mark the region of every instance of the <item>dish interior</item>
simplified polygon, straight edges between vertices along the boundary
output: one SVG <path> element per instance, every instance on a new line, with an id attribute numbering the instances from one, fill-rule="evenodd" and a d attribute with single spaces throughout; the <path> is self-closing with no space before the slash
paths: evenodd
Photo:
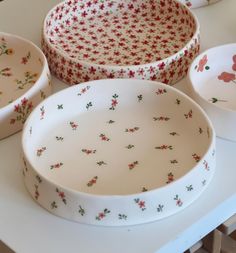
<path id="1" fill-rule="evenodd" d="M 6 35 L 0 34 L 0 109 L 20 97 L 28 91 L 34 84 L 37 80 L 41 74 L 43 67 L 42 57 L 39 52 L 35 50 L 35 47 L 31 44 L 17 37 Z"/>
<path id="2" fill-rule="evenodd" d="M 132 80 L 108 80 L 99 81 L 95 84 L 90 83 L 72 87 L 61 92 L 44 101 L 31 115 L 26 125 L 23 138 L 24 148 L 27 158 L 38 174 L 59 185 L 77 191 L 102 195 L 126 195 L 154 189 L 167 185 L 187 174 L 192 169 L 205 153 L 209 146 L 211 134 L 205 117 L 195 104 L 185 96 L 171 88 L 153 82 Z"/>
<path id="3" fill-rule="evenodd" d="M 220 107 L 231 110 L 236 110 L 236 101 L 235 97 L 236 91 L 236 44 L 230 44 L 210 49 L 196 58 L 192 67 L 190 71 L 190 77 L 193 87 L 198 94 L 203 98 L 209 102 L 214 104 Z"/>
<path id="4" fill-rule="evenodd" d="M 194 20 L 192 16 L 185 6 L 170 0 L 164 1 L 124 1 L 106 1 L 102 2 L 94 1 L 85 1 L 81 2 L 75 1 L 66 1 L 53 9 L 48 15 L 46 19 L 46 36 L 50 43 L 66 57 L 87 62 L 103 65 L 117 65 L 121 66 L 128 65 L 139 65 L 159 61 L 176 53 L 184 47 L 192 37 L 196 29 Z"/>

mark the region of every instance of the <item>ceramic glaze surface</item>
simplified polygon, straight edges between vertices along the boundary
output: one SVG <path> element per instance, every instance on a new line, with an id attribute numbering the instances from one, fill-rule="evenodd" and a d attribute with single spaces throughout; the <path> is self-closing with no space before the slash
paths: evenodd
<path id="1" fill-rule="evenodd" d="M 66 1 L 58 5 L 50 11 L 45 20 L 42 46 L 45 53 L 48 58 L 51 69 L 62 80 L 70 84 L 80 83 L 81 81 L 85 81 L 104 78 L 136 78 L 143 79 L 160 80 L 168 84 L 172 84 L 185 75 L 189 64 L 198 52 L 199 48 L 199 33 L 197 20 L 189 10 L 183 5 L 175 1 L 118 1 L 116 2 L 108 0 L 104 1 L 83 1 L 76 0 L 72 1 Z"/>
<path id="2" fill-rule="evenodd" d="M 193 90 L 193 96 L 207 112 L 212 120 L 216 129 L 218 136 L 229 139 L 236 140 L 235 128 L 236 120 L 236 48 L 236 44 L 229 44 L 210 49 L 200 55 L 193 63 L 190 70 L 189 75 L 191 86 Z"/>
<path id="3" fill-rule="evenodd" d="M 125 79 L 109 79 L 91 82 L 72 87 L 54 95 L 39 105 L 31 115 L 25 126 L 23 135 L 24 171 L 26 186 L 33 197 L 44 207 L 54 213 L 74 220 L 91 224 L 112 225 L 123 225 L 141 223 L 162 218 L 178 211 L 192 202 L 203 191 L 213 175 L 215 158 L 214 143 L 214 132 L 208 120 L 199 107 L 186 96 L 172 88 L 167 87 L 163 84 L 148 81 Z M 76 204 L 84 215 L 78 213 Z"/>
<path id="4" fill-rule="evenodd" d="M 215 3 L 219 1 L 220 0 L 180 0 L 181 3 L 182 1 L 182 3 L 187 5 L 190 8 L 196 8 L 209 5 Z"/>
<path id="5" fill-rule="evenodd" d="M 46 60 L 42 52 L 34 44 L 19 37 L 4 33 L 0 33 L 0 117 L 0 138 L 3 138 L 21 129 L 22 125 L 33 108 L 38 103 L 42 100 L 50 93 L 49 80 L 50 79 L 49 72 Z"/>

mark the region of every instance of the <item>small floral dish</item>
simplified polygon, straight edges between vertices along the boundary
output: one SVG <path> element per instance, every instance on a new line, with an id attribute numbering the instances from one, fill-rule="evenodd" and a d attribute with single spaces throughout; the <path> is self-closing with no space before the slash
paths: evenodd
<path id="1" fill-rule="evenodd" d="M 219 1 L 220 0 L 180 0 L 181 3 L 182 1 L 182 3 L 187 5 L 190 8 L 196 8 L 209 5 L 215 3 Z"/>
<path id="2" fill-rule="evenodd" d="M 236 64 L 236 43 L 232 44 L 228 44 L 212 48 L 204 52 L 195 59 L 190 68 L 189 73 L 189 82 L 193 99 L 197 101 L 206 112 L 211 120 L 218 136 L 229 140 L 236 141 Z"/>
<path id="3" fill-rule="evenodd" d="M 191 99 L 179 91 L 164 84 L 146 80 L 130 79 L 107 79 L 92 81 L 71 87 L 53 95 L 38 105 L 28 118 L 24 127 L 22 139 L 24 161 L 23 172 L 25 184 L 29 192 L 38 203 L 53 214 L 82 223 L 109 226 L 119 226 L 143 223 L 160 219 L 181 211 L 195 200 L 204 190 L 209 183 L 214 173 L 215 167 L 215 135 L 211 124 L 203 110 Z"/>
<path id="4" fill-rule="evenodd" d="M 102 1 L 80 0 L 66 0 L 54 7 L 48 14 L 45 19 L 43 29 L 42 49 L 47 57 L 51 71 L 60 79 L 71 85 L 91 80 L 117 78 L 131 78 L 157 80 L 169 84 L 173 84 L 185 76 L 189 66 L 194 58 L 199 52 L 199 23 L 187 6 L 174 0 L 163 0 L 147 1 L 139 0 L 135 1 L 131 0 L 121 0 L 117 1 L 109 0 Z"/>
<path id="5" fill-rule="evenodd" d="M 4 138 L 22 129 L 22 127 L 28 115 L 37 104 L 51 93 L 50 76 L 47 61 L 41 50 L 31 42 L 17 36 L 1 32 L 0 35 L 0 139 Z"/>

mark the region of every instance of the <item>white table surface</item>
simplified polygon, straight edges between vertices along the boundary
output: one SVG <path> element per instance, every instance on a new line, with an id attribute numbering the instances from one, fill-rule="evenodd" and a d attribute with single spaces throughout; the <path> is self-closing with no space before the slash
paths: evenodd
<path id="1" fill-rule="evenodd" d="M 26 191 L 23 183 L 20 162 L 21 132 L 12 136 L 0 141 L 0 239 L 18 253 L 52 253 L 69 252 L 90 253 L 94 252 L 103 253 L 152 253 L 156 252 L 165 253 L 181 253 L 231 216 L 236 213 L 236 143 L 217 138 L 217 165 L 215 175 L 210 185 L 197 201 L 182 211 L 168 218 L 155 222 L 143 225 L 116 228 L 100 227 L 79 224 L 62 219 L 51 214 L 36 204 Z M 4 0 L 0 5 L 0 31 L 12 33 L 25 37 L 40 45 L 40 36 L 44 15 L 60 0 L 43 0 L 39 1 L 33 0 Z M 202 50 L 221 44 L 236 42 L 236 0 L 223 0 L 215 4 L 194 10 L 201 24 Z M 54 91 L 67 87 L 55 78 L 53 78 Z M 185 79 L 176 86 L 187 92 Z"/>

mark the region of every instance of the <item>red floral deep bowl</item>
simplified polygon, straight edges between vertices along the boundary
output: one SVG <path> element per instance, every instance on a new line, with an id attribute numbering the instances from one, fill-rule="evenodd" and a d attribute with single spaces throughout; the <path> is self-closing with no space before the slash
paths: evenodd
<path id="1" fill-rule="evenodd" d="M 76 0 L 66 0 L 54 7 L 48 14 L 45 19 L 43 29 L 42 48 L 48 60 L 51 71 L 60 79 L 71 85 L 91 80 L 111 78 L 131 78 L 157 80 L 169 84 L 173 84 L 186 75 L 188 67 L 199 51 L 199 25 L 197 19 L 185 5 L 175 0 L 129 1 L 122 0 L 116 1 L 108 0 L 104 1 Z"/>
<path id="2" fill-rule="evenodd" d="M 4 33 L 0 33 L 0 112 L 0 139 L 4 138 L 20 130 L 33 108 L 41 101 L 51 93 L 50 76 L 47 61 L 41 50 L 31 42 L 14 35 Z"/>
<path id="3" fill-rule="evenodd" d="M 235 129 L 236 125 L 236 43 L 219 46 L 209 49 L 198 56 L 193 62 L 190 68 L 189 75 L 190 85 L 192 93 L 192 97 L 198 102 L 207 113 L 212 121 L 216 130 L 216 134 L 220 137 L 235 141 L 236 141 L 236 133 Z"/>

